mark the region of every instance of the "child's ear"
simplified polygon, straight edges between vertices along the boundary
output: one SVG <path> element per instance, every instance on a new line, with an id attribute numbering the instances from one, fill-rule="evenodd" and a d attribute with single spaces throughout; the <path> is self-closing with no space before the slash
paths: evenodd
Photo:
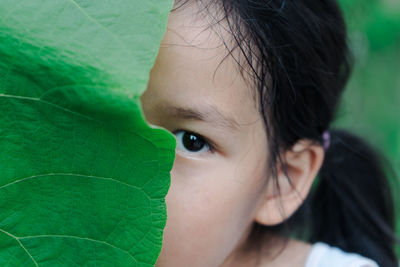
<path id="1" fill-rule="evenodd" d="M 289 217 L 297 210 L 309 193 L 311 186 L 322 164 L 324 156 L 324 149 L 319 145 L 307 140 L 300 140 L 289 150 L 283 155 L 286 159 L 286 163 L 288 178 L 282 168 L 278 167 L 276 182 L 272 176 L 270 179 L 257 209 L 256 214 L 254 219 L 257 223 L 268 226 L 279 224 Z M 279 184 L 280 192 L 275 188 L 277 181 Z M 291 183 L 288 182 L 290 178 Z"/>

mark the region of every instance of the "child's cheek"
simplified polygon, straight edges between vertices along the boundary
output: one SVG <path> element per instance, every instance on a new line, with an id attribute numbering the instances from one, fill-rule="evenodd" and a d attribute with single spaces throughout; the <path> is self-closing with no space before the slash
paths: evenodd
<path id="1" fill-rule="evenodd" d="M 246 184 L 241 184 L 234 180 L 234 176 L 247 174 L 237 172 L 231 162 L 222 158 L 213 161 L 188 159 L 177 155 L 171 174 L 171 186 L 166 199 L 168 217 L 164 235 L 164 246 L 160 262 L 164 259 L 171 266 L 217 266 L 225 259 L 234 248 L 251 219 L 251 208 L 253 199 L 246 194 L 250 191 Z"/>

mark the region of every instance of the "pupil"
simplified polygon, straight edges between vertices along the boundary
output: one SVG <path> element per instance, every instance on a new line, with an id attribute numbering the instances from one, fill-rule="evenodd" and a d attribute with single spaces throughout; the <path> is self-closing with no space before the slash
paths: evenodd
<path id="1" fill-rule="evenodd" d="M 203 139 L 197 137 L 197 136 L 190 133 L 185 133 L 183 137 L 183 143 L 186 149 L 193 151 L 197 151 L 201 150 L 204 145 L 204 140 L 201 140 Z"/>

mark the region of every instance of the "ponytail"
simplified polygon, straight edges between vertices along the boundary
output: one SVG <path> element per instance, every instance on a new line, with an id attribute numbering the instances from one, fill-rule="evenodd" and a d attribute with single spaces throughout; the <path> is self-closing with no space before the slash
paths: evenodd
<path id="1" fill-rule="evenodd" d="M 370 148 L 364 141 L 350 133 L 340 130 L 331 130 L 330 146 L 326 152 L 324 162 L 319 174 L 319 182 L 304 204 L 309 206 L 309 214 L 311 218 L 310 227 L 310 242 L 314 243 L 318 241 L 325 242 L 333 246 L 337 246 L 345 251 L 358 253 L 374 260 L 382 267 L 398 266 L 393 244 L 398 241 L 393 230 L 395 226 L 393 199 L 388 178 L 384 166 L 389 166 L 378 153 Z"/>

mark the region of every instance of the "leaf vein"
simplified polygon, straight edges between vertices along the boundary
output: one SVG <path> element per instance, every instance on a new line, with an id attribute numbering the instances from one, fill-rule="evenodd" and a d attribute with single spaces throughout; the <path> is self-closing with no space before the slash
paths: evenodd
<path id="1" fill-rule="evenodd" d="M 75 112 L 71 110 L 67 109 L 63 107 L 47 101 L 43 100 L 39 98 L 30 97 L 13 95 L 4 94 L 0 94 L 0 97 L 9 98 L 22 99 L 26 100 L 42 102 L 42 103 L 50 105 L 67 112 L 67 113 L 71 113 L 75 115 L 83 117 L 87 119 L 101 123 L 103 122 L 96 120 L 91 117 L 89 117 L 80 113 Z"/>
<path id="2" fill-rule="evenodd" d="M 45 174 L 35 175 L 27 177 L 22 178 L 9 183 L 4 185 L 0 186 L 0 190 L 11 185 L 17 183 L 32 179 L 48 176 L 56 176 L 60 175 L 69 176 L 74 176 L 91 178 L 108 180 L 122 184 L 135 189 L 140 190 L 144 193 L 149 200 L 151 199 L 149 195 L 140 187 L 135 186 L 130 184 L 113 178 L 89 175 L 70 173 L 47 173 Z"/>
<path id="3" fill-rule="evenodd" d="M 38 263 L 37 263 L 29 252 L 21 242 L 18 237 L 17 237 L 2 229 L 0 229 L 0 231 L 1 231 L 6 234 L 15 239 L 28 255 L 37 267 L 38 265 L 39 267 Z"/>
<path id="4" fill-rule="evenodd" d="M 121 44 L 123 48 L 128 54 L 132 54 L 131 52 L 125 44 L 125 43 L 120 40 L 116 35 L 94 18 L 90 15 L 74 0 L 70 0 L 79 10 L 84 15 L 89 19 L 102 28 L 107 32 L 114 38 L 118 41 L 117 42 Z"/>
<path id="5" fill-rule="evenodd" d="M 126 253 L 127 254 L 137 262 L 136 258 L 130 252 L 111 244 L 105 241 L 98 240 L 90 238 L 84 237 L 75 236 L 69 235 L 37 235 L 33 236 L 29 236 L 17 237 L 17 239 L 22 239 L 41 238 L 51 237 L 60 238 L 68 238 L 79 239 L 94 242 L 107 245 L 113 248 L 121 251 Z"/>

